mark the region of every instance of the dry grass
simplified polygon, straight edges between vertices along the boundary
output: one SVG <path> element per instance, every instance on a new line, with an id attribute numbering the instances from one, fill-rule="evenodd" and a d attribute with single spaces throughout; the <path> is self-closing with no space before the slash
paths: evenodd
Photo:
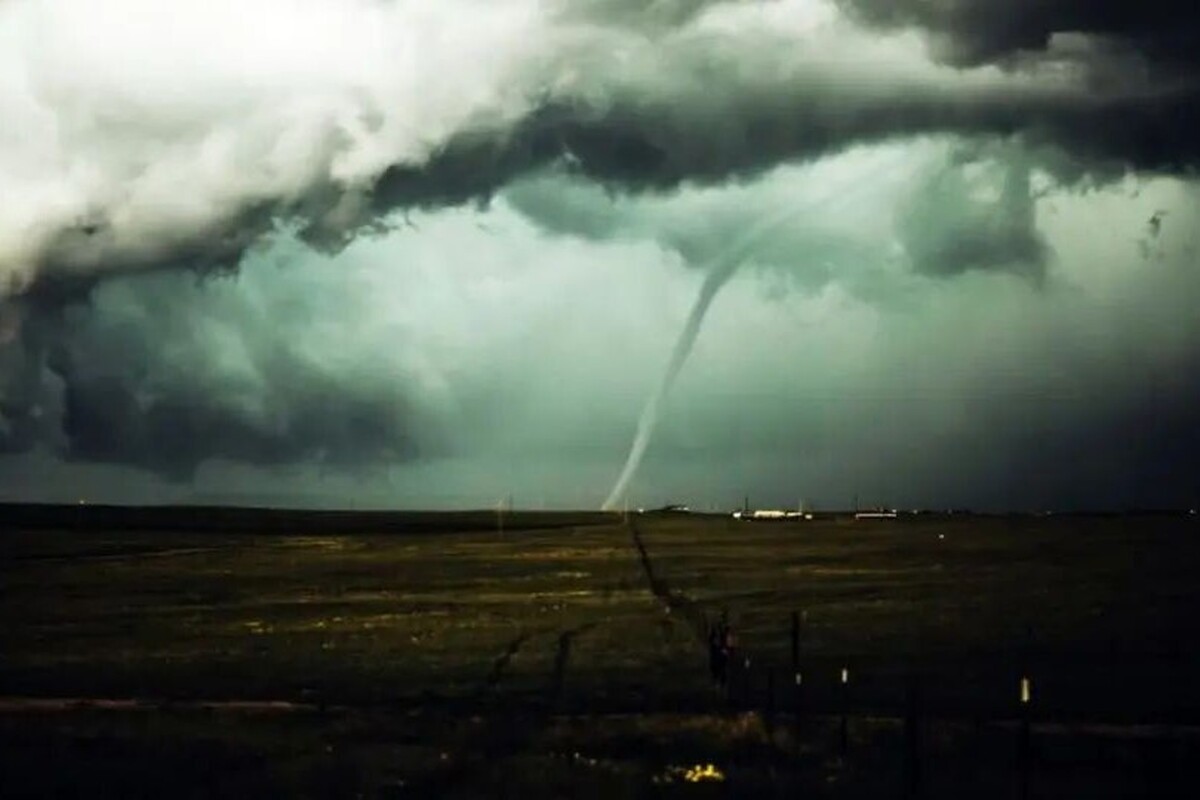
<path id="1" fill-rule="evenodd" d="M 850 797 L 892 793 L 901 772 L 899 728 L 854 715 L 850 761 L 835 755 L 832 720 L 812 721 L 798 739 L 787 723 L 769 731 L 761 715 L 728 715 L 721 695 L 708 685 L 704 652 L 680 609 L 670 614 L 651 592 L 627 527 L 614 523 L 553 530 L 386 535 L 235 535 L 163 533 L 8 533 L 0 546 L 0 693 L 60 696 L 281 699 L 351 705 L 354 711 L 248 720 L 214 714 L 80 711 L 42 717 L 0 714 L 0 738 L 15 776 L 48 754 L 74 753 L 81 787 L 104 775 L 128 789 L 132 764 L 159 763 L 158 789 L 195 777 L 186 765 L 207 758 L 229 781 L 198 792 L 306 796 L 403 796 L 406 791 L 468 797 L 502 784 L 514 796 L 637 796 L 713 788 L 652 782 L 653 778 L 712 762 L 727 778 L 720 791 L 778 797 L 798 792 Z M 851 666 L 853 706 L 888 717 L 900 706 L 907 672 L 923 672 L 928 713 L 955 719 L 1011 713 L 1014 668 L 1033 669 L 1039 715 L 1113 720 L 1200 719 L 1199 653 L 1190 629 L 1200 605 L 1198 527 L 1186 520 L 1147 518 L 1019 520 L 933 519 L 893 523 L 740 523 L 723 518 L 647 514 L 635 520 L 659 580 L 711 618 L 728 608 L 756 665 L 754 690 L 761 702 L 765 665 L 777 668 L 779 711 L 791 709 L 787 686 L 790 614 L 805 611 L 802 656 L 811 707 L 837 711 L 836 674 Z M 945 724 L 931 732 L 931 752 L 944 761 L 937 796 L 1002 796 L 1009 788 L 1011 731 Z M 1053 778 L 1066 794 L 1135 788 L 1157 752 L 1127 743 L 1069 749 Z M 91 759 L 72 750 L 79 740 L 108 753 Z"/>

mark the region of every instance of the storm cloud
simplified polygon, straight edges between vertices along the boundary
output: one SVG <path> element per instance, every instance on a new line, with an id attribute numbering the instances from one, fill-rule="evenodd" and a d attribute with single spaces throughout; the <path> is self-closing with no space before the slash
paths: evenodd
<path id="1" fill-rule="evenodd" d="M 914 437 L 964 464 L 960 496 L 1003 502 L 1036 495 L 1025 454 L 1050 441 L 1096 465 L 1117 463 L 1093 438 L 1153 418 L 1154 393 L 1111 384 L 1112 350 L 1077 361 L 1065 354 L 1116 327 L 1185 376 L 1164 399 L 1174 433 L 1193 421 L 1180 398 L 1197 370 L 1193 325 L 1173 335 L 1141 321 L 1193 293 L 1196 244 L 1183 235 L 1193 218 L 1200 110 L 1196 12 L 1180 2 L 874 2 L 870 0 L 553 0 L 412 2 L 106 3 L 18 0 L 0 5 L 0 402 L 0 449 L 12 476 L 25 458 L 49 459 L 67 471 L 119 464 L 178 486 L 203 484 L 213 463 L 277 474 L 295 468 L 349 472 L 401 464 L 424 489 L 461 480 L 469 497 L 496 490 L 494 474 L 555 473 L 557 496 L 586 500 L 612 478 L 643 402 L 713 258 L 765 219 L 778 220 L 738 250 L 743 260 L 696 343 L 699 377 L 682 371 L 679 402 L 664 400 L 664 440 L 648 452 L 659 495 L 707 480 L 683 468 L 745 449 L 746 469 L 710 490 L 755 483 L 787 498 L 801 482 L 842 500 L 870 459 L 911 476 L 910 496 L 928 497 L 950 466 L 909 452 Z M 1050 364 L 1079 378 L 1085 413 L 1026 402 Z M 1165 433 L 1124 448 L 1133 475 L 1179 472 L 1182 457 Z M 915 382 L 937 402 L 888 410 L 880 377 Z M 976 407 L 979 375 L 1006 364 L 1005 390 Z M 1093 254 L 1078 250 L 1099 224 L 1126 237 Z M 738 415 L 753 401 L 724 400 L 721 388 L 766 400 L 752 422 Z M 1008 354 L 988 348 L 1013 325 L 1030 327 Z M 843 402 L 816 406 L 795 393 L 798 382 Z M 1130 480 L 1129 502 L 1148 495 L 1152 478 Z M 963 443 L 973 436 L 1000 458 L 988 463 Z M 1098 467 L 1085 497 L 1122 470 Z M 1052 482 L 1070 494 L 1071 458 Z M 899 430 L 872 422 L 897 412 Z"/>
<path id="2" fill-rule="evenodd" d="M 934 3 L 917 0 L 837 0 L 841 7 L 851 11 L 856 18 L 884 28 L 913 27 L 929 33 L 937 56 L 958 65 L 975 65 L 990 61 L 1004 61 L 1015 56 L 1094 59 L 1113 58 L 1124 52 L 1142 57 L 1144 65 L 1170 72 L 1193 70 L 1200 62 L 1196 46 L 1200 38 L 1200 21 L 1194 4 L 1183 0 L 1151 0 L 1135 3 L 1118 0 L 1093 0 L 1083 3 L 1066 0 L 950 0 Z M 1091 37 L 1092 41 L 1070 40 L 1074 37 Z"/>
<path id="3" fill-rule="evenodd" d="M 270 275 L 261 271 L 235 285 L 224 279 L 205 283 L 168 273 L 99 287 L 90 305 L 68 308 L 38 336 L 41 359 L 27 358 L 25 370 L 40 362 L 41 375 L 18 376 L 17 385 L 37 388 L 37 392 L 10 399 L 8 448 L 29 447 L 37 438 L 34 428 L 58 418 L 62 426 L 50 439 L 71 459 L 132 464 L 154 470 L 175 479 L 189 479 L 200 462 L 216 458 L 269 466 L 306 461 L 331 467 L 352 468 L 359 464 L 436 456 L 446 441 L 427 411 L 412 400 L 425 379 L 419 365 L 405 363 L 402 356 L 360 350 L 351 354 L 323 344 L 318 336 L 300 336 L 300 330 L 317 324 L 311 298 L 259 283 Z M 353 296 L 341 298 L 346 311 L 354 308 Z M 437 398 L 424 386 L 423 401 Z"/>
<path id="4" fill-rule="evenodd" d="M 2 86 L 4 214 L 0 219 L 0 269 L 5 293 L 61 292 L 104 275 L 163 268 L 215 269 L 236 266 L 247 249 L 283 224 L 319 248 L 338 248 L 358 233 L 387 227 L 389 211 L 484 200 L 515 178 L 550 163 L 623 191 L 660 190 L 757 174 L 782 162 L 815 158 L 861 143 L 929 133 L 1018 137 L 1067 149 L 1075 159 L 1115 169 L 1188 170 L 1196 161 L 1197 86 L 1189 68 L 1161 76 L 1165 63 L 1148 43 L 1134 53 L 1159 68 L 1097 84 L 1103 53 L 1064 69 L 1041 59 L 1006 69 L 942 66 L 907 32 L 877 36 L 820 2 L 655 3 L 643 12 L 626 3 L 453 2 L 427 6 L 404 3 L 261 3 L 251 11 L 232 1 L 171 8 L 130 0 L 84 15 L 71 3 L 13 2 L 0 9 Z M 994 4 L 960 4 L 943 26 L 960 38 L 988 26 Z M 941 26 L 943 17 L 890 14 L 862 5 L 867 21 Z M 1135 42 L 1154 41 L 1158 28 L 1147 22 Z M 1039 31 L 1072 21 L 1048 16 Z"/>

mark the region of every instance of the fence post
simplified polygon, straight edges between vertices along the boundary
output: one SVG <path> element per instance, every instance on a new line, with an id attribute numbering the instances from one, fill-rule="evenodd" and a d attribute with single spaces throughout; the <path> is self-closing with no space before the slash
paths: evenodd
<path id="1" fill-rule="evenodd" d="M 805 710 L 803 675 L 802 671 L 797 670 L 793 674 L 793 683 L 794 693 L 793 697 L 794 713 L 796 734 L 798 740 L 804 726 L 803 721 Z"/>
<path id="2" fill-rule="evenodd" d="M 1023 673 L 1019 684 L 1019 706 L 1020 716 L 1018 732 L 1017 754 L 1018 766 L 1018 795 L 1021 800 L 1025 800 L 1029 797 L 1031 768 L 1032 768 L 1030 709 L 1032 698 L 1032 685 L 1027 673 Z"/>
<path id="3" fill-rule="evenodd" d="M 775 708 L 775 672 L 773 667 L 768 667 L 767 672 L 765 716 L 765 723 L 769 735 L 773 734 L 774 730 Z"/>
<path id="4" fill-rule="evenodd" d="M 793 611 L 791 615 L 791 670 L 793 690 L 793 709 L 796 733 L 798 738 L 802 729 L 802 720 L 804 709 L 803 694 L 804 690 L 803 683 L 803 678 L 800 665 L 800 657 L 799 647 L 801 619 L 799 612 Z"/>
<path id="5" fill-rule="evenodd" d="M 840 698 L 841 712 L 839 738 L 839 753 L 844 757 L 848 751 L 848 724 L 849 702 L 849 667 L 843 667 L 840 676 Z"/>
<path id="6" fill-rule="evenodd" d="M 754 702 L 751 669 L 751 658 L 747 655 L 742 655 L 738 657 L 742 660 L 742 710 L 747 711 L 753 710 Z"/>
<path id="7" fill-rule="evenodd" d="M 732 654 L 726 653 L 723 656 L 723 680 L 727 707 L 732 711 L 736 711 L 736 688 L 737 668 L 736 659 Z"/>
<path id="8" fill-rule="evenodd" d="M 1031 724 L 1030 720 L 1033 688 L 1031 675 L 1034 632 L 1033 625 L 1027 622 L 1025 628 L 1025 637 L 1020 656 L 1020 677 L 1018 689 L 1018 705 L 1019 717 L 1017 751 L 1018 773 L 1018 797 L 1022 800 L 1029 798 L 1032 765 L 1031 738 Z"/>
<path id="9" fill-rule="evenodd" d="M 922 697 L 920 679 L 915 674 L 910 676 L 907 690 L 905 724 L 905 737 L 906 747 L 904 797 L 911 800 L 920 796 L 921 788 L 921 738 L 920 721 Z"/>
<path id="10" fill-rule="evenodd" d="M 800 628 L 800 617 L 798 613 L 793 611 L 791 615 L 791 661 L 793 674 L 799 671 L 799 650 Z"/>

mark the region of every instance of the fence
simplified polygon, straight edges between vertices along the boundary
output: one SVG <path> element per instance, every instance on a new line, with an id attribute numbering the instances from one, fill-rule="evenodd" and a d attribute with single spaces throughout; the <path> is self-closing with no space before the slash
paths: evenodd
<path id="1" fill-rule="evenodd" d="M 1038 665 L 1032 649 L 1033 630 L 1027 630 L 1027 642 L 995 678 L 1007 697 L 1000 705 L 986 700 L 973 707 L 958 705 L 963 693 L 952 694 L 948 703 L 929 702 L 947 678 L 936 679 L 918 669 L 878 676 L 848 660 L 825 656 L 804 657 L 804 613 L 792 613 L 788 622 L 789 636 L 786 659 L 775 658 L 774 663 L 740 647 L 729 653 L 728 672 L 722 687 L 730 711 L 760 714 L 768 733 L 789 726 L 797 741 L 821 740 L 843 760 L 853 755 L 856 740 L 851 727 L 872 724 L 898 731 L 902 744 L 903 797 L 922 797 L 927 779 L 927 744 L 931 727 L 945 737 L 948 731 L 964 737 L 986 738 L 993 746 L 997 739 L 1011 743 L 1013 797 L 1028 798 L 1037 784 L 1040 746 L 1070 738 L 1101 737 L 1117 741 L 1138 740 L 1138 747 L 1169 774 L 1182 760 L 1179 742 L 1200 743 L 1200 728 L 1169 719 L 1151 723 L 1117 723 L 1065 718 L 1060 710 L 1044 708 L 1039 701 Z M 872 684 L 872 692 L 859 694 L 858 686 Z"/>
<path id="2" fill-rule="evenodd" d="M 768 732 L 789 724 L 798 738 L 811 740 L 820 730 L 833 732 L 833 747 L 841 758 L 849 757 L 855 744 L 850 725 L 869 721 L 890 723 L 903 737 L 903 797 L 921 797 L 928 782 L 926 739 L 932 729 L 964 728 L 980 739 L 985 731 L 1011 738 L 1014 795 L 1026 799 L 1036 784 L 1038 744 L 1051 738 L 1090 735 L 1135 736 L 1158 747 L 1170 772 L 1182 757 L 1175 745 L 1183 737 L 1200 742 L 1200 728 L 1181 726 L 1179 718 L 1152 725 L 1098 724 L 1094 719 L 1068 722 L 1064 709 L 1043 704 L 1039 691 L 1039 665 L 1034 655 L 1032 626 L 1027 626 L 1022 646 L 972 685 L 962 676 L 935 678 L 919 669 L 889 670 L 884 678 L 870 671 L 881 664 L 855 664 L 851 659 L 804 653 L 806 612 L 792 612 L 788 621 L 787 658 L 770 661 L 742 647 L 729 653 L 722 687 L 729 710 L 760 713 Z M 670 609 L 681 614 L 700 641 L 711 648 L 714 624 L 699 603 L 672 589 L 654 567 L 633 520 L 627 522 L 652 592 Z M 1143 683 L 1160 681 L 1160 697 L 1172 700 L 1172 684 L 1191 683 L 1193 665 L 1181 659 L 1177 640 L 1163 654 L 1171 669 L 1139 670 Z M 1044 672 L 1046 679 L 1058 678 L 1055 690 L 1064 689 L 1062 668 Z M 1186 720 L 1195 719 L 1196 709 L 1178 709 Z M 1105 691 L 1094 680 L 1090 692 Z M 1108 660 L 1116 658 L 1115 648 L 1109 647 Z M 944 700 L 948 688 L 955 689 L 949 701 Z M 1069 669 L 1071 683 L 1080 677 Z M 930 701 L 941 693 L 943 702 Z"/>

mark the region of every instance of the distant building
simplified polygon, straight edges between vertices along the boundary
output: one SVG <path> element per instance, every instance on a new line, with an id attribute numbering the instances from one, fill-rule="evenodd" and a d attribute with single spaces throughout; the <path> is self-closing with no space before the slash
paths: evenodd
<path id="1" fill-rule="evenodd" d="M 813 520 L 813 514 L 808 512 L 773 509 L 759 509 L 751 511 L 735 511 L 732 516 L 736 519 L 759 520 L 798 519 Z"/>
<path id="2" fill-rule="evenodd" d="M 855 519 L 895 519 L 899 516 L 895 509 L 889 510 L 884 510 L 880 510 L 855 512 Z"/>

